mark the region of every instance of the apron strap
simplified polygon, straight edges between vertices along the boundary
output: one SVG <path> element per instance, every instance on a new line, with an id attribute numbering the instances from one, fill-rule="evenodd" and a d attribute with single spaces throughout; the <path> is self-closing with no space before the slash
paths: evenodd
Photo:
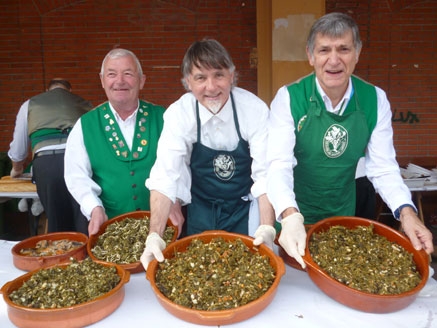
<path id="1" fill-rule="evenodd" d="M 239 139 L 240 140 L 242 139 L 240 131 L 239 126 L 238 116 L 236 112 L 236 108 L 232 92 L 230 93 L 232 105 L 233 110 L 234 122 Z"/>

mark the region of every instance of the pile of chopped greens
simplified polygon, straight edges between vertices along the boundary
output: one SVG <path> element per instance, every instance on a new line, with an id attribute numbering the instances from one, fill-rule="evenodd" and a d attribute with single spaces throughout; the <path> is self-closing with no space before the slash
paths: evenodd
<path id="1" fill-rule="evenodd" d="M 312 234 L 309 244 L 309 249 L 313 260 L 334 279 L 354 289 L 374 294 L 387 295 L 404 293 L 416 287 L 421 282 L 421 277 L 413 260 L 413 256 L 401 246 L 394 242 L 390 242 L 387 238 L 373 232 L 373 225 L 367 226 L 358 226 L 354 229 L 350 229 L 343 226 L 332 226 L 326 231 Z"/>

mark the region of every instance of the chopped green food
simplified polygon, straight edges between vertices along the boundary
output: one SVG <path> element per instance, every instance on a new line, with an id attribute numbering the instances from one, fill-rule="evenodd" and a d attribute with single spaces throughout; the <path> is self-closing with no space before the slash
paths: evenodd
<path id="1" fill-rule="evenodd" d="M 140 258 L 144 250 L 147 236 L 149 232 L 150 220 L 148 217 L 139 219 L 131 218 L 127 218 L 120 221 L 115 221 L 107 226 L 105 232 L 100 235 L 95 245 L 91 250 L 94 256 L 98 259 L 108 262 L 119 264 L 128 264 L 140 261 Z M 163 240 L 168 244 L 170 243 L 174 235 L 175 231 L 174 227 L 167 226 L 164 232 Z"/>
<path id="2" fill-rule="evenodd" d="M 120 278 L 114 266 L 109 267 L 92 261 L 89 257 L 80 263 L 73 259 L 71 263 L 65 267 L 56 267 L 45 269 L 41 269 L 34 274 L 19 288 L 11 293 L 9 297 L 12 302 L 18 305 L 30 308 L 47 309 L 51 309 L 68 307 L 87 302 L 107 293 L 115 287 L 120 282 Z"/>
<path id="3" fill-rule="evenodd" d="M 374 225 L 364 226 L 357 226 L 354 230 L 339 225 L 330 227 L 327 231 L 312 234 L 309 244 L 310 253 L 313 260 L 334 279 L 354 289 L 374 294 L 385 295 L 390 295 L 404 293 L 416 287 L 421 282 L 421 277 L 417 269 L 412 255 L 401 246 L 374 232 Z"/>
<path id="4" fill-rule="evenodd" d="M 159 266 L 156 275 L 156 285 L 165 296 L 175 303 L 191 309 L 215 311 L 235 308 L 246 304 L 257 299 L 266 293 L 275 280 L 275 272 L 270 263 L 269 257 L 250 250 L 240 238 L 233 241 L 225 241 L 221 236 L 206 243 L 198 239 L 193 239 L 185 252 L 176 252 L 172 258 L 165 259 Z"/>

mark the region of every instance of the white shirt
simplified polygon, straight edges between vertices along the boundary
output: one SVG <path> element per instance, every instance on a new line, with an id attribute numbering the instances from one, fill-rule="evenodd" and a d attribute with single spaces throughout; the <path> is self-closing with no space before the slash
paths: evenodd
<path id="1" fill-rule="evenodd" d="M 267 194 L 275 210 L 277 219 L 281 219 L 280 214 L 289 207 L 298 208 L 295 198 L 294 189 L 293 169 L 297 162 L 293 152 L 295 144 L 295 125 L 290 109 L 290 96 L 286 86 L 282 86 L 278 91 L 271 104 L 271 110 L 269 120 L 269 135 L 267 156 L 269 164 Z M 392 115 L 389 102 L 384 91 L 376 86 L 378 112 L 377 117 L 377 123 L 371 135 L 365 154 L 365 173 L 383 200 L 393 212 L 400 206 L 408 203 L 414 207 L 408 187 L 404 184 L 395 155 L 395 150 L 393 144 L 393 132 L 391 122 Z M 316 78 L 317 89 L 324 101 L 327 111 L 334 112 L 339 111 L 341 104 L 347 105 L 352 93 L 351 81 L 343 99 L 339 103 L 336 108 L 333 108 L 331 102 L 320 86 Z"/>
<path id="2" fill-rule="evenodd" d="M 28 134 L 28 110 L 29 100 L 26 100 L 21 106 L 17 115 L 16 120 L 12 141 L 8 152 L 8 156 L 12 161 L 17 162 L 23 161 L 27 158 L 29 150 L 30 140 Z M 54 149 L 65 149 L 65 143 L 63 144 L 59 144 L 46 146 L 41 148 L 36 151 L 38 152 L 43 150 Z"/>
<path id="3" fill-rule="evenodd" d="M 146 186 L 151 190 L 156 190 L 165 195 L 174 202 L 178 197 L 184 205 L 191 202 L 190 190 L 191 186 L 190 161 L 193 144 L 197 142 L 196 100 L 192 93 L 186 93 L 166 110 L 164 117 L 164 127 L 159 140 L 157 154 L 157 159 L 146 182 Z M 268 107 L 264 102 L 253 94 L 243 89 L 234 87 L 232 91 L 234 98 L 241 136 L 249 143 L 252 160 L 251 176 L 254 182 L 250 192 L 256 198 L 266 193 L 266 178 L 267 172 L 266 159 Z M 206 146 L 218 150 L 235 150 L 239 140 L 233 117 L 232 105 L 230 97 L 219 113 L 215 116 L 199 103 L 199 113 L 201 124 L 201 143 Z"/>
<path id="4" fill-rule="evenodd" d="M 90 220 L 92 210 L 97 206 L 103 206 L 99 197 L 102 191 L 100 186 L 91 178 L 93 174 L 90 161 L 84 142 L 82 130 L 81 118 L 76 123 L 69 135 L 66 147 L 64 167 L 65 168 L 64 177 L 68 189 L 77 202 L 80 204 L 82 213 Z M 138 109 L 123 121 L 109 102 L 109 107 L 113 114 L 129 149 L 131 149 L 136 123 L 136 117 Z"/>

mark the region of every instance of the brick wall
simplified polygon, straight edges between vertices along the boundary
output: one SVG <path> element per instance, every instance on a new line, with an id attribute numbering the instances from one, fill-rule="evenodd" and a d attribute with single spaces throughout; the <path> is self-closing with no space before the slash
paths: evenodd
<path id="1" fill-rule="evenodd" d="M 181 82 L 180 64 L 187 48 L 193 41 L 208 37 L 216 38 L 229 50 L 239 74 L 239 85 L 253 92 L 257 91 L 256 68 L 251 66 L 251 55 L 256 45 L 256 0 L 239 1 L 207 0 L 133 0 L 129 1 L 103 0 L 17 0 L 13 1 L 0 1 L 0 96 L 2 103 L 0 110 L 0 151 L 7 151 L 12 137 L 16 114 L 22 102 L 45 89 L 48 80 L 55 76 L 67 77 L 72 83 L 74 92 L 88 99 L 96 106 L 106 100 L 98 75 L 103 58 L 111 48 L 120 47 L 132 50 L 139 58 L 148 79 L 140 97 L 167 107 L 184 92 Z"/>
<path id="2" fill-rule="evenodd" d="M 256 70 L 251 61 L 256 44 L 256 0 L 241 1 L 233 0 L 133 0 L 129 1 L 111 0 L 17 0 L 0 2 L 0 97 L 2 104 L 0 111 L 0 151 L 7 151 L 13 132 L 15 117 L 21 103 L 28 98 L 44 90 L 47 82 L 51 77 L 60 76 L 71 80 L 75 92 L 90 100 L 95 105 L 105 101 L 105 96 L 99 81 L 98 74 L 103 57 L 112 47 L 123 47 L 134 51 L 140 59 L 147 77 L 146 85 L 140 97 L 156 103 L 167 106 L 184 92 L 180 82 L 181 75 L 179 66 L 186 48 L 195 40 L 205 37 L 217 38 L 230 51 L 239 72 L 239 85 L 256 93 Z M 386 90 L 392 105 L 395 146 L 399 156 L 437 156 L 437 41 L 437 1 L 397 0 L 326 0 L 326 12 L 338 11 L 347 12 L 359 22 L 364 45 L 355 73 Z"/>
<path id="3" fill-rule="evenodd" d="M 363 40 L 363 48 L 355 73 L 365 79 L 385 90 L 391 103 L 393 115 L 394 141 L 398 157 L 406 157 L 437 156 L 437 5 L 437 1 L 399 0 L 336 1 L 332 0 L 326 0 L 326 12 L 339 11 L 347 13 L 354 17 L 360 26 L 361 36 Z"/>

